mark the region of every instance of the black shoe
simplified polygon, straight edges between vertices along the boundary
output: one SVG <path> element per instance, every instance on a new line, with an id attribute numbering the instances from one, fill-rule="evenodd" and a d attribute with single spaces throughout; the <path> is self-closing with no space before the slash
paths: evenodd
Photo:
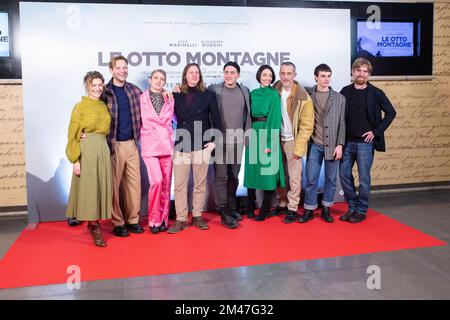
<path id="1" fill-rule="evenodd" d="M 299 218 L 298 221 L 300 223 L 305 223 L 314 218 L 314 214 L 312 210 L 305 210 L 304 213 L 304 215 Z"/>
<path id="2" fill-rule="evenodd" d="M 331 218 L 330 212 L 330 208 L 325 206 L 324 206 L 321 213 L 321 217 L 325 222 L 330 223 L 334 222 L 334 220 L 332 216 Z"/>
<path id="3" fill-rule="evenodd" d="M 118 236 L 119 237 L 128 237 L 129 235 L 129 233 L 126 227 L 125 229 L 125 226 L 116 226 L 118 227 L 114 227 L 113 231 L 114 235 Z"/>
<path id="4" fill-rule="evenodd" d="M 290 223 L 294 222 L 298 220 L 298 216 L 297 212 L 290 210 L 288 210 L 286 216 L 283 221 L 285 223 Z"/>
<path id="5" fill-rule="evenodd" d="M 222 216 L 221 219 L 221 224 L 230 229 L 233 229 L 239 226 L 239 222 L 238 224 L 237 220 L 230 216 Z"/>
<path id="6" fill-rule="evenodd" d="M 154 227 L 149 227 L 151 233 L 154 234 L 158 234 L 160 230 L 160 229 L 159 227 L 153 226 Z"/>
<path id="7" fill-rule="evenodd" d="M 359 223 L 366 219 L 366 214 L 357 213 L 356 211 L 349 219 L 348 222 L 353 223 Z"/>
<path id="8" fill-rule="evenodd" d="M 260 210 L 259 214 L 255 217 L 255 221 L 263 221 L 267 218 L 268 214 L 268 212 L 263 212 L 265 211 Z"/>
<path id="9" fill-rule="evenodd" d="M 129 232 L 136 234 L 140 234 L 144 232 L 144 229 L 138 224 L 126 224 L 126 228 L 127 228 Z"/>
<path id="10" fill-rule="evenodd" d="M 71 226 L 77 226 L 81 224 L 81 222 L 75 218 L 68 218 L 67 221 L 68 225 Z"/>
<path id="11" fill-rule="evenodd" d="M 349 221 L 350 217 L 354 214 L 356 213 L 353 211 L 349 211 L 347 212 L 341 216 L 340 216 L 339 220 L 346 222 Z"/>
<path id="12" fill-rule="evenodd" d="M 251 209 L 247 209 L 246 212 L 247 218 L 251 219 L 255 217 L 254 210 L 252 207 Z"/>
<path id="13" fill-rule="evenodd" d="M 237 227 L 238 225 L 237 221 L 231 214 L 231 213 L 226 206 L 224 206 L 217 209 L 221 217 L 221 224 L 228 228 L 233 229 Z"/>
<path id="14" fill-rule="evenodd" d="M 159 232 L 166 232 L 167 230 L 167 228 L 165 224 L 165 221 L 163 221 L 159 228 Z"/>
<path id="15" fill-rule="evenodd" d="M 230 209 L 229 211 L 231 216 L 232 217 L 238 221 L 241 221 L 242 219 L 242 217 L 240 213 L 234 209 Z"/>
<path id="16" fill-rule="evenodd" d="M 269 212 L 268 217 L 272 217 L 287 213 L 288 213 L 289 210 L 288 209 L 285 205 L 285 207 L 276 206 L 276 208 L 275 208 Z"/>
<path id="17" fill-rule="evenodd" d="M 246 213 L 247 218 L 251 219 L 255 217 L 254 211 L 254 207 L 248 206 L 247 206 L 245 210 L 245 215 Z"/>

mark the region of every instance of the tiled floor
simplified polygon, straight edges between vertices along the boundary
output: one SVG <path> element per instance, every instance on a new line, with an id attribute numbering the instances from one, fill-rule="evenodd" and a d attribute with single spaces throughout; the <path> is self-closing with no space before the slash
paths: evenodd
<path id="1" fill-rule="evenodd" d="M 0 290 L 0 299 L 240 299 L 450 299 L 450 246 L 436 247 L 306 261 L 178 274 L 81 283 L 81 289 L 70 290 L 64 285 L 57 285 Z M 450 243 L 450 190 L 376 195 L 372 196 L 371 207 L 401 222 Z M 6 252 L 26 224 L 26 220 L 14 218 L 0 219 L 0 258 Z M 381 289 L 370 290 L 367 286 L 368 273 L 367 268 L 372 265 L 379 266 L 381 271 Z M 307 245 L 299 243 L 298 246 Z"/>

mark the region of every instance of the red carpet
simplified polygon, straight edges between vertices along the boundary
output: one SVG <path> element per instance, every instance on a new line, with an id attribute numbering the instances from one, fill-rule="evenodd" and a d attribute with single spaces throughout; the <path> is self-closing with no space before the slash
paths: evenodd
<path id="1" fill-rule="evenodd" d="M 445 245 L 446 243 L 405 225 L 374 211 L 369 211 L 368 219 L 360 224 L 351 224 L 338 221 L 328 224 L 317 218 L 306 224 L 284 224 L 281 217 L 275 217 L 263 222 L 244 219 L 238 229 L 230 230 L 220 226 L 220 217 L 216 214 L 205 214 L 205 218 L 209 221 L 210 229 L 205 231 L 190 227 L 175 235 L 163 233 L 157 235 L 149 234 L 147 226 L 145 234 L 138 235 L 133 234 L 128 238 L 118 238 L 112 235 L 110 224 L 105 222 L 103 229 L 108 248 L 98 248 L 93 245 L 85 225 L 69 228 L 65 222 L 41 223 L 36 230 L 25 230 L 0 262 L 0 288 L 6 288 L 66 283 L 68 266 L 77 264 L 81 269 L 81 280 L 85 281 L 188 272 L 203 270 L 235 267 L 344 256 L 377 252 Z M 337 204 L 332 213 L 343 213 L 346 208 L 345 204 Z"/>

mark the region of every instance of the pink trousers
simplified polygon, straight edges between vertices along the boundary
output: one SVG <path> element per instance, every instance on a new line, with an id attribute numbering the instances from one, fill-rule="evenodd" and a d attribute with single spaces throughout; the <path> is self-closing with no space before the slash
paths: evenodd
<path id="1" fill-rule="evenodd" d="M 160 157 L 144 157 L 143 159 L 146 165 L 150 186 L 148 196 L 148 218 L 149 226 L 154 227 L 159 227 L 164 221 L 167 228 L 168 224 L 168 219 L 170 207 L 170 191 L 172 167 L 172 156 L 162 156 Z"/>

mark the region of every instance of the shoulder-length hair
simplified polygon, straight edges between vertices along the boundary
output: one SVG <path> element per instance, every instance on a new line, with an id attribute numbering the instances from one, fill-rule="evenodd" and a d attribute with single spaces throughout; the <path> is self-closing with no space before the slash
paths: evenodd
<path id="1" fill-rule="evenodd" d="M 259 84 L 260 83 L 262 82 L 260 81 L 262 72 L 267 69 L 272 73 L 272 79 L 271 84 L 273 84 L 275 82 L 276 78 L 275 73 L 273 69 L 270 65 L 262 65 L 258 70 L 256 74 L 256 78 Z"/>
<path id="2" fill-rule="evenodd" d="M 197 63 L 190 63 L 185 66 L 185 67 L 182 74 L 182 82 L 180 88 L 181 91 L 186 94 L 189 88 L 186 78 L 187 71 L 193 66 L 197 67 L 198 68 L 199 74 L 199 81 L 195 88 L 197 90 L 204 92 L 206 89 L 204 84 L 202 75 L 200 67 Z"/>

